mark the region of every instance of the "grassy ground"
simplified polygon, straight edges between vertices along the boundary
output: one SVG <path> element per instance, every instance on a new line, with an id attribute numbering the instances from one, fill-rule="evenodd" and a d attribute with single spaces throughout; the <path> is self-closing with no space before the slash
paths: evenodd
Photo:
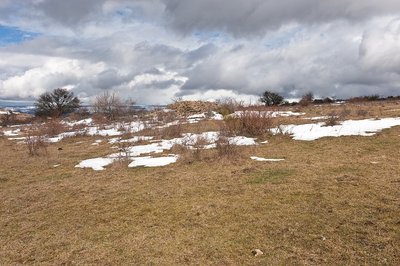
<path id="1" fill-rule="evenodd" d="M 48 156 L 29 157 L 24 146 L 0 137 L 0 264 L 119 264 L 172 265 L 181 264 L 204 265 L 262 265 L 313 264 L 358 265 L 362 264 L 383 265 L 400 265 L 400 128 L 396 127 L 372 137 L 356 137 L 326 138 L 312 142 L 294 141 L 285 136 L 270 137 L 270 144 L 242 149 L 242 156 L 232 160 L 225 159 L 201 161 L 190 164 L 180 163 L 160 168 L 143 168 L 129 169 L 124 165 L 116 164 L 101 172 L 73 168 L 80 160 L 110 154 L 109 145 L 91 146 L 95 138 L 87 137 L 68 139 L 48 147 Z M 249 155 L 270 158 L 286 158 L 285 162 L 269 163 L 250 161 Z M 261 249 L 265 255 L 254 257 L 251 252 L 255 248 Z M 62 164 L 54 169 L 54 164 Z"/>

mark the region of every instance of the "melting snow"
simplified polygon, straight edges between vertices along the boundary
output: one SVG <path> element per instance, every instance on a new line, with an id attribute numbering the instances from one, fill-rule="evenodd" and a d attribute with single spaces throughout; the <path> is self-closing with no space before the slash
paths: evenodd
<path id="1" fill-rule="evenodd" d="M 276 162 L 285 161 L 285 159 L 270 159 L 264 158 L 253 156 L 251 157 L 249 157 L 253 160 L 261 162 Z"/>
<path id="2" fill-rule="evenodd" d="M 141 141 L 148 141 L 154 139 L 154 137 L 148 136 L 136 136 L 134 137 L 129 139 L 121 140 L 121 138 L 113 138 L 109 140 L 110 145 L 111 144 L 114 144 L 119 142 L 126 143 L 133 143 Z"/>
<path id="3" fill-rule="evenodd" d="M 4 136 L 18 136 L 21 130 L 19 129 L 15 129 L 17 130 L 13 130 L 3 131 Z"/>
<path id="4" fill-rule="evenodd" d="M 277 112 L 269 111 L 238 111 L 233 114 L 232 115 L 232 116 L 237 117 L 239 117 L 243 115 L 244 113 L 259 114 L 272 117 L 284 117 L 297 116 L 301 116 L 306 114 L 304 113 L 295 112 L 289 111 L 275 111 Z"/>
<path id="5" fill-rule="evenodd" d="M 189 148 L 193 148 L 196 143 L 201 140 L 205 142 L 202 148 L 207 149 L 215 148 L 216 144 L 215 143 L 219 137 L 219 132 L 205 132 L 201 134 L 188 133 L 183 135 L 183 137 L 169 140 L 162 140 L 152 143 L 144 145 L 138 145 L 130 147 L 125 150 L 121 150 L 120 152 L 108 155 L 107 158 L 99 158 L 82 161 L 77 167 L 82 167 L 82 165 L 86 167 L 92 168 L 95 170 L 104 170 L 102 168 L 107 165 L 112 163 L 115 160 L 122 157 L 127 157 L 133 160 L 129 167 L 144 166 L 150 167 L 161 166 L 168 162 L 168 164 L 176 162 L 177 156 L 163 157 L 163 159 L 148 157 L 137 157 L 144 154 L 158 154 L 170 149 L 175 145 L 183 145 Z M 257 145 L 254 138 L 249 138 L 241 136 L 234 137 L 229 137 L 228 140 L 231 144 L 240 146 L 251 145 Z M 118 140 L 114 138 L 113 143 L 118 142 Z M 104 165 L 100 164 L 99 168 L 99 163 L 106 163 Z M 151 139 L 151 136 L 146 138 Z"/>
<path id="6" fill-rule="evenodd" d="M 197 114 L 189 116 L 187 118 L 190 124 L 191 123 L 195 123 L 199 121 L 204 120 L 207 118 L 211 119 L 212 120 L 223 120 L 223 116 L 220 114 L 214 111 L 213 110 L 210 114 L 206 113 Z"/>
<path id="7" fill-rule="evenodd" d="M 365 136 L 371 136 L 385 129 L 400 125 L 400 118 L 385 118 L 381 119 L 350 120 L 345 121 L 338 125 L 332 126 L 324 126 L 324 123 L 320 123 L 299 125 L 286 125 L 272 130 L 273 134 L 278 134 L 280 132 L 288 133 L 292 135 L 293 139 L 298 140 L 310 141 L 325 137 L 354 136 L 354 135 Z"/>
<path id="8" fill-rule="evenodd" d="M 318 117 L 312 117 L 302 118 L 305 120 L 324 120 L 330 118 L 327 116 L 320 116 Z"/>
<path id="9" fill-rule="evenodd" d="M 103 168 L 113 163 L 115 159 L 113 158 L 93 158 L 95 159 L 91 159 L 85 160 L 81 162 L 77 165 L 74 167 L 79 168 L 91 168 L 96 171 L 100 171 L 105 169 Z"/>
<path id="10" fill-rule="evenodd" d="M 85 119 L 77 121 L 69 122 L 65 122 L 65 124 L 69 126 L 84 125 L 91 125 L 93 123 L 93 119 L 91 118 L 87 118 L 89 119 Z"/>
<path id="11" fill-rule="evenodd" d="M 133 158 L 133 161 L 129 165 L 130 168 L 142 166 L 147 167 L 159 167 L 168 165 L 176 162 L 178 158 L 178 156 L 173 155 L 175 156 L 159 157 L 154 158 L 152 157 L 139 157 Z"/>

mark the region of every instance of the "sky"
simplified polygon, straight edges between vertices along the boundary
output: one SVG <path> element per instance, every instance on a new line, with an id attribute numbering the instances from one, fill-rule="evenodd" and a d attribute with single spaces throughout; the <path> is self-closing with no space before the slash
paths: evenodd
<path id="1" fill-rule="evenodd" d="M 316 97 L 346 98 L 355 96 L 377 94 L 383 96 L 400 95 L 400 0 L 278 0 L 59 0 L 0 0 L 0 100 L 33 100 L 41 94 L 57 88 L 68 88 L 84 102 L 90 103 L 99 95 L 108 90 L 114 91 L 124 98 L 133 100 L 140 104 L 166 104 L 177 98 L 192 100 L 215 100 L 229 97 L 254 103 L 265 90 L 275 91 L 288 99 L 297 98 L 306 93 L 313 92 Z"/>

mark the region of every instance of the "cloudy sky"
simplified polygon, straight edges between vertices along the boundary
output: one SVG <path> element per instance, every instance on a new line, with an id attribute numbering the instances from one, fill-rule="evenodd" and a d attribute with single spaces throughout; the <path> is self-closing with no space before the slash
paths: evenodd
<path id="1" fill-rule="evenodd" d="M 264 90 L 277 91 L 288 98 L 296 98 L 311 90 L 316 96 L 341 98 L 367 94 L 400 95 L 400 1 L 394 0 L 234 0 L 0 0 L 0 100 L 30 100 L 45 92 L 58 87 L 67 87 L 87 103 L 105 90 L 112 90 L 141 104 L 165 104 L 178 97 L 186 99 L 215 99 L 229 97 L 255 101 Z"/>

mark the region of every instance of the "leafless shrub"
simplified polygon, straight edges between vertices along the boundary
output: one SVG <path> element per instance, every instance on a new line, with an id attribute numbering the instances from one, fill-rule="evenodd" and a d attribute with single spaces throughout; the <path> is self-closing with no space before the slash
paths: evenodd
<path id="1" fill-rule="evenodd" d="M 202 138 L 204 137 L 199 136 L 193 144 L 192 146 L 192 150 L 193 158 L 196 160 L 202 160 L 202 154 L 205 148 L 205 146 L 209 144 L 207 140 L 208 139 Z"/>
<path id="2" fill-rule="evenodd" d="M 352 109 L 345 108 L 343 109 L 342 109 L 339 115 L 339 116 L 341 119 L 345 119 L 346 117 L 350 116 L 352 111 L 350 110 Z"/>
<path id="3" fill-rule="evenodd" d="M 261 111 L 246 111 L 235 117 L 227 117 L 225 120 L 225 125 L 227 130 L 231 135 L 238 134 L 252 136 L 260 136 L 266 133 L 270 129 L 272 128 L 273 124 L 273 119 L 270 113 Z"/>
<path id="4" fill-rule="evenodd" d="M 368 111 L 363 109 L 360 109 L 356 111 L 356 115 L 358 116 L 365 117 L 370 113 Z"/>
<path id="5" fill-rule="evenodd" d="M 61 123 L 62 122 L 58 119 L 53 119 L 49 120 L 40 127 L 41 133 L 48 136 L 55 136 L 66 131 L 67 129 L 65 125 Z"/>
<path id="6" fill-rule="evenodd" d="M 68 115 L 67 119 L 71 121 L 76 121 L 88 118 L 90 117 L 90 113 L 88 109 L 83 107 L 81 107 L 76 111 Z"/>
<path id="7" fill-rule="evenodd" d="M 154 134 L 155 134 L 156 137 L 162 139 L 170 139 L 177 138 L 181 137 L 181 136 L 183 132 L 182 126 L 179 124 L 175 125 L 171 125 L 171 126 L 158 129 L 156 129 Z"/>
<path id="8" fill-rule="evenodd" d="M 192 163 L 196 161 L 200 161 L 204 160 L 205 148 L 209 143 L 208 142 L 205 138 L 197 136 L 193 143 L 193 140 L 189 138 L 185 140 L 184 140 L 182 144 L 177 144 L 172 147 L 171 152 L 175 154 L 179 154 L 179 159 L 181 162 L 188 163 Z"/>
<path id="9" fill-rule="evenodd" d="M 309 105 L 312 104 L 312 103 L 314 99 L 313 93 L 310 92 L 302 96 L 301 100 L 299 101 L 299 105 L 304 107 Z"/>
<path id="10" fill-rule="evenodd" d="M 327 117 L 325 121 L 325 126 L 333 126 L 338 125 L 340 120 L 341 120 L 339 115 L 335 113 L 330 113 Z"/>
<path id="11" fill-rule="evenodd" d="M 237 157 L 239 153 L 238 151 L 238 147 L 233 143 L 232 142 L 229 137 L 229 132 L 224 132 L 223 130 L 220 134 L 216 143 L 216 148 L 218 157 L 226 157 L 231 159 Z"/>
<path id="12" fill-rule="evenodd" d="M 183 98 L 181 97 L 174 97 L 171 99 L 173 103 L 178 103 L 183 101 Z"/>
<path id="13" fill-rule="evenodd" d="M 85 130 L 86 128 L 87 130 L 87 125 L 83 124 L 75 124 L 77 125 L 73 125 L 71 129 L 72 131 L 79 132 L 84 132 Z"/>
<path id="14" fill-rule="evenodd" d="M 28 151 L 28 154 L 32 156 L 39 156 L 41 150 L 45 152 L 46 156 L 47 154 L 47 147 L 46 138 L 42 131 L 37 127 L 32 127 L 28 129 L 27 134 L 27 135 L 24 141 Z"/>
<path id="15" fill-rule="evenodd" d="M 158 121 L 156 122 L 169 123 L 178 119 L 178 116 L 176 112 L 172 110 L 168 111 L 164 110 L 156 110 L 155 113 L 155 119 Z"/>
<path id="16" fill-rule="evenodd" d="M 104 116 L 110 120 L 115 120 L 120 117 L 126 115 L 130 114 L 131 108 L 133 101 L 124 101 L 114 92 L 110 92 L 106 91 L 101 95 L 97 96 L 94 105 L 94 113 L 100 114 Z"/>
<path id="17" fill-rule="evenodd" d="M 0 115 L 0 125 L 4 127 L 6 127 L 15 123 L 15 114 L 11 111 L 6 111 L 5 114 Z"/>
<path id="18" fill-rule="evenodd" d="M 244 103 L 243 101 L 238 101 L 232 98 L 227 98 L 217 101 L 218 106 L 216 110 L 216 111 L 224 116 L 226 116 L 233 113 L 238 110 L 243 109 Z"/>
<path id="19" fill-rule="evenodd" d="M 276 127 L 271 130 L 274 135 L 286 136 L 290 136 L 291 134 L 290 130 L 289 130 L 283 126 L 278 124 Z"/>
<path id="20" fill-rule="evenodd" d="M 121 163 L 125 163 L 125 162 L 129 161 L 130 155 L 130 149 L 131 145 L 129 142 L 119 141 L 117 143 L 118 150 L 118 154 L 117 161 Z"/>
<path id="21" fill-rule="evenodd" d="M 108 124 L 109 121 L 108 120 L 105 116 L 99 113 L 92 115 L 93 122 L 98 125 L 103 126 L 107 124 Z"/>

